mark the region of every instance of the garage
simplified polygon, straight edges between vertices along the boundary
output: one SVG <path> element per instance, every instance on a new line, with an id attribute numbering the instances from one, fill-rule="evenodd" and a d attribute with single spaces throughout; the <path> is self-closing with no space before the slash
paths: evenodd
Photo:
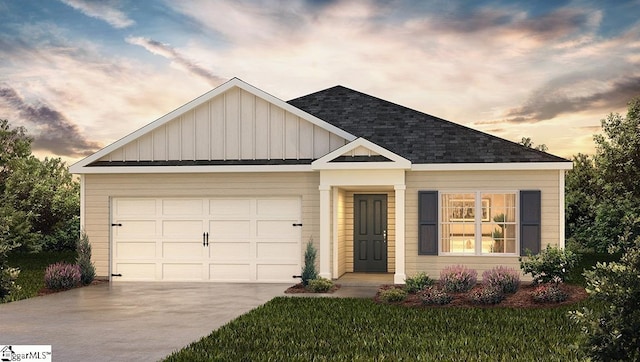
<path id="1" fill-rule="evenodd" d="M 301 273 L 301 198 L 295 197 L 183 198 L 136 198 L 118 197 L 111 200 L 111 272 L 113 281 L 205 281 L 228 282 L 292 282 L 292 276 Z"/>

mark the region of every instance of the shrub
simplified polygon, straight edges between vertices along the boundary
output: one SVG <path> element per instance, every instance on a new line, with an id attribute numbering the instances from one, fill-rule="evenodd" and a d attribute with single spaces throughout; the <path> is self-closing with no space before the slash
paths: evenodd
<path id="1" fill-rule="evenodd" d="M 547 247 L 537 255 L 533 255 L 528 250 L 526 259 L 519 258 L 521 268 L 525 274 L 531 274 L 534 284 L 548 283 L 558 277 L 562 282 L 567 280 L 572 268 L 576 266 L 578 262 L 578 255 L 571 251 L 566 249 L 562 249 L 548 245 Z"/>
<path id="2" fill-rule="evenodd" d="M 327 292 L 333 288 L 334 284 L 331 280 L 324 278 L 318 278 L 309 281 L 308 284 L 307 288 L 311 291 L 315 293 L 323 293 Z"/>
<path id="3" fill-rule="evenodd" d="M 87 235 L 83 230 L 81 235 L 77 242 L 76 249 L 78 255 L 76 261 L 79 267 L 81 275 L 81 281 L 82 285 L 89 285 L 95 278 L 95 267 L 91 260 L 91 246 Z"/>
<path id="4" fill-rule="evenodd" d="M 481 288 L 471 292 L 470 298 L 473 303 L 480 304 L 497 304 L 504 300 L 505 296 L 503 290 L 499 287 L 493 286 L 489 286 L 485 285 L 485 286 Z"/>
<path id="5" fill-rule="evenodd" d="M 560 282 L 551 282 L 538 285 L 532 293 L 532 297 L 535 302 L 542 303 L 558 303 L 567 300 L 569 294 L 563 290 Z"/>
<path id="6" fill-rule="evenodd" d="M 306 288 L 310 280 L 317 279 L 318 275 L 315 263 L 316 255 L 316 250 L 313 244 L 313 240 L 314 239 L 310 238 L 307 244 L 304 256 L 304 264 L 301 277 L 302 283 Z"/>
<path id="7" fill-rule="evenodd" d="M 79 266 L 74 264 L 69 264 L 58 262 L 47 267 L 45 271 L 45 286 L 49 289 L 57 291 L 69 289 L 79 286 L 81 282 L 81 274 Z"/>
<path id="8" fill-rule="evenodd" d="M 422 290 L 419 294 L 419 296 L 423 304 L 428 305 L 444 305 L 448 304 L 453 300 L 453 296 L 445 292 L 439 288 L 432 286 Z"/>
<path id="9" fill-rule="evenodd" d="M 403 301 L 407 297 L 407 293 L 404 289 L 398 288 L 389 288 L 391 289 L 382 290 L 380 293 L 380 298 L 385 301 L 388 302 L 398 302 Z"/>
<path id="10" fill-rule="evenodd" d="M 462 265 L 458 265 L 454 266 L 448 266 L 443 269 L 440 274 L 440 282 L 446 292 L 466 292 L 472 289 L 477 284 L 477 272 Z"/>
<path id="11" fill-rule="evenodd" d="M 515 269 L 501 266 L 497 266 L 492 269 L 483 272 L 483 284 L 488 288 L 500 289 L 502 293 L 509 294 L 515 293 L 518 289 L 520 285 L 519 273 Z"/>
<path id="12" fill-rule="evenodd" d="M 421 272 L 412 277 L 408 277 L 410 278 L 405 279 L 405 290 L 409 293 L 415 293 L 419 291 L 424 289 L 425 287 L 430 286 L 434 284 L 434 280 L 428 276 L 425 272 Z"/>
<path id="13" fill-rule="evenodd" d="M 595 361 L 640 361 L 640 343 L 638 333 L 640 326 L 640 313 L 637 308 L 640 303 L 640 285 L 639 281 L 640 269 L 640 237 L 635 239 L 634 245 L 630 246 L 622 256 L 618 262 L 599 263 L 591 270 L 584 272 L 587 283 L 586 289 L 592 298 L 604 305 L 604 308 L 585 309 L 581 312 L 576 311 L 572 312 L 572 318 L 577 321 L 582 328 L 583 336 L 581 346 L 584 352 Z"/>

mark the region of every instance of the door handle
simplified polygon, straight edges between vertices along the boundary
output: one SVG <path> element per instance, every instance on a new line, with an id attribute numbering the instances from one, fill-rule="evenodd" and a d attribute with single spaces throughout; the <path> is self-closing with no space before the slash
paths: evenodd
<path id="1" fill-rule="evenodd" d="M 383 234 L 384 243 L 387 243 L 387 230 L 385 230 L 384 229 Z"/>
<path id="2" fill-rule="evenodd" d="M 208 248 L 209 244 L 209 234 L 210 233 L 206 232 L 206 245 Z"/>
<path id="3" fill-rule="evenodd" d="M 203 240 L 202 238 L 203 242 L 203 246 L 206 246 L 205 237 L 206 233 L 203 232 Z"/>

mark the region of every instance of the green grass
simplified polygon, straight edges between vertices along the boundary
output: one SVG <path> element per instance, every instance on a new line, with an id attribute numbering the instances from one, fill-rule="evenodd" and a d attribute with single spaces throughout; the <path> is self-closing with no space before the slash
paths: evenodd
<path id="1" fill-rule="evenodd" d="M 29 253 L 13 253 L 9 254 L 9 265 L 12 267 L 18 267 L 20 272 L 17 283 L 22 289 L 10 297 L 8 301 L 13 301 L 30 298 L 36 296 L 39 290 L 44 287 L 44 272 L 47 266 L 60 261 L 74 263 L 76 258 L 76 251 L 67 251 L 63 252 L 51 252 Z"/>
<path id="2" fill-rule="evenodd" d="M 244 361 L 281 360 L 386 360 L 525 361 L 539 360 L 552 361 L 570 361 L 581 359 L 577 351 L 571 347 L 580 332 L 578 327 L 568 319 L 568 311 L 578 306 L 543 309 L 421 308 L 413 309 L 400 306 L 377 304 L 371 300 L 360 299 L 278 297 L 222 327 L 206 337 L 167 357 L 166 361 L 194 361 L 215 360 Z"/>

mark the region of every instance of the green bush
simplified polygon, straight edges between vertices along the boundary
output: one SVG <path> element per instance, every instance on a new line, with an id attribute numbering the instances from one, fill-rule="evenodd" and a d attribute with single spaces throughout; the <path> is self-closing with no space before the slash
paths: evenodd
<path id="1" fill-rule="evenodd" d="M 334 284 L 331 280 L 324 278 L 318 278 L 309 281 L 307 286 L 308 287 L 306 288 L 315 293 L 323 293 L 327 292 L 333 288 Z"/>
<path id="2" fill-rule="evenodd" d="M 428 305 L 444 305 L 448 304 L 453 300 L 453 296 L 449 294 L 437 287 L 432 286 L 424 289 L 419 293 L 419 297 L 423 304 Z"/>
<path id="3" fill-rule="evenodd" d="M 310 280 L 317 279 L 318 275 L 315 263 L 316 255 L 316 250 L 313 244 L 313 240 L 314 239 L 310 238 L 307 244 L 304 256 L 304 265 L 302 271 L 301 280 L 302 278 L 302 284 L 306 287 Z"/>
<path id="4" fill-rule="evenodd" d="M 407 296 L 407 292 L 403 289 L 399 288 L 389 288 L 391 289 L 382 290 L 380 293 L 380 297 L 383 301 L 390 302 L 399 302 L 405 300 Z"/>
<path id="5" fill-rule="evenodd" d="M 426 287 L 434 284 L 434 280 L 428 276 L 425 272 L 420 272 L 414 276 L 405 279 L 405 290 L 409 293 L 414 293 L 418 292 L 422 290 Z"/>
<path id="6" fill-rule="evenodd" d="M 483 284 L 489 288 L 501 290 L 504 294 L 510 294 L 514 293 L 519 289 L 520 283 L 519 273 L 515 269 L 501 266 L 497 266 L 490 270 L 483 272 Z"/>
<path id="7" fill-rule="evenodd" d="M 59 262 L 51 265 L 45 270 L 45 286 L 49 289 L 56 291 L 71 289 L 80 285 L 81 283 L 81 275 L 79 266 L 75 264 L 68 264 Z"/>
<path id="8" fill-rule="evenodd" d="M 16 244 L 4 236 L 9 234 L 10 226 L 5 222 L 9 219 L 0 214 L 0 239 L 0 303 L 8 299 L 10 295 L 14 294 L 19 291 L 20 287 L 16 284 L 16 280 L 19 276 L 20 270 L 17 268 L 9 266 L 8 253 L 19 245 Z"/>
<path id="9" fill-rule="evenodd" d="M 92 283 L 95 278 L 95 267 L 91 260 L 91 246 L 87 234 L 83 231 L 80 237 L 77 242 L 76 249 L 78 255 L 76 262 L 79 267 L 81 275 L 81 281 L 82 285 L 88 285 Z"/>
<path id="10" fill-rule="evenodd" d="M 440 274 L 440 282 L 446 292 L 466 292 L 472 289 L 477 284 L 477 271 L 468 268 L 462 265 L 456 265 L 454 266 L 448 266 L 443 269 Z"/>
<path id="11" fill-rule="evenodd" d="M 603 308 L 584 308 L 582 312 L 574 311 L 571 316 L 581 325 L 583 338 L 580 344 L 584 352 L 595 361 L 640 361 L 640 309 L 640 254 L 640 237 L 638 237 L 632 246 L 627 249 L 618 262 L 599 263 L 591 270 L 584 272 L 587 282 L 587 291 L 593 299 L 601 304 Z"/>
<path id="12" fill-rule="evenodd" d="M 532 293 L 532 297 L 535 302 L 542 303 L 558 303 L 567 300 L 568 296 L 569 296 L 567 292 L 562 289 L 562 283 L 558 282 L 549 282 L 537 286 Z"/>
<path id="13" fill-rule="evenodd" d="M 482 304 L 486 305 L 491 304 L 497 304 L 504 300 L 505 296 L 502 289 L 498 287 L 486 286 L 479 289 L 475 290 L 470 293 L 470 299 L 473 303 L 478 304 Z"/>
<path id="14" fill-rule="evenodd" d="M 528 250 L 526 258 L 519 258 L 521 268 L 525 274 L 531 274 L 534 284 L 547 283 L 557 279 L 563 282 L 567 281 L 571 271 L 577 264 L 579 260 L 578 255 L 569 250 L 547 245 L 546 249 L 542 250 L 539 254 L 533 255 Z"/>

